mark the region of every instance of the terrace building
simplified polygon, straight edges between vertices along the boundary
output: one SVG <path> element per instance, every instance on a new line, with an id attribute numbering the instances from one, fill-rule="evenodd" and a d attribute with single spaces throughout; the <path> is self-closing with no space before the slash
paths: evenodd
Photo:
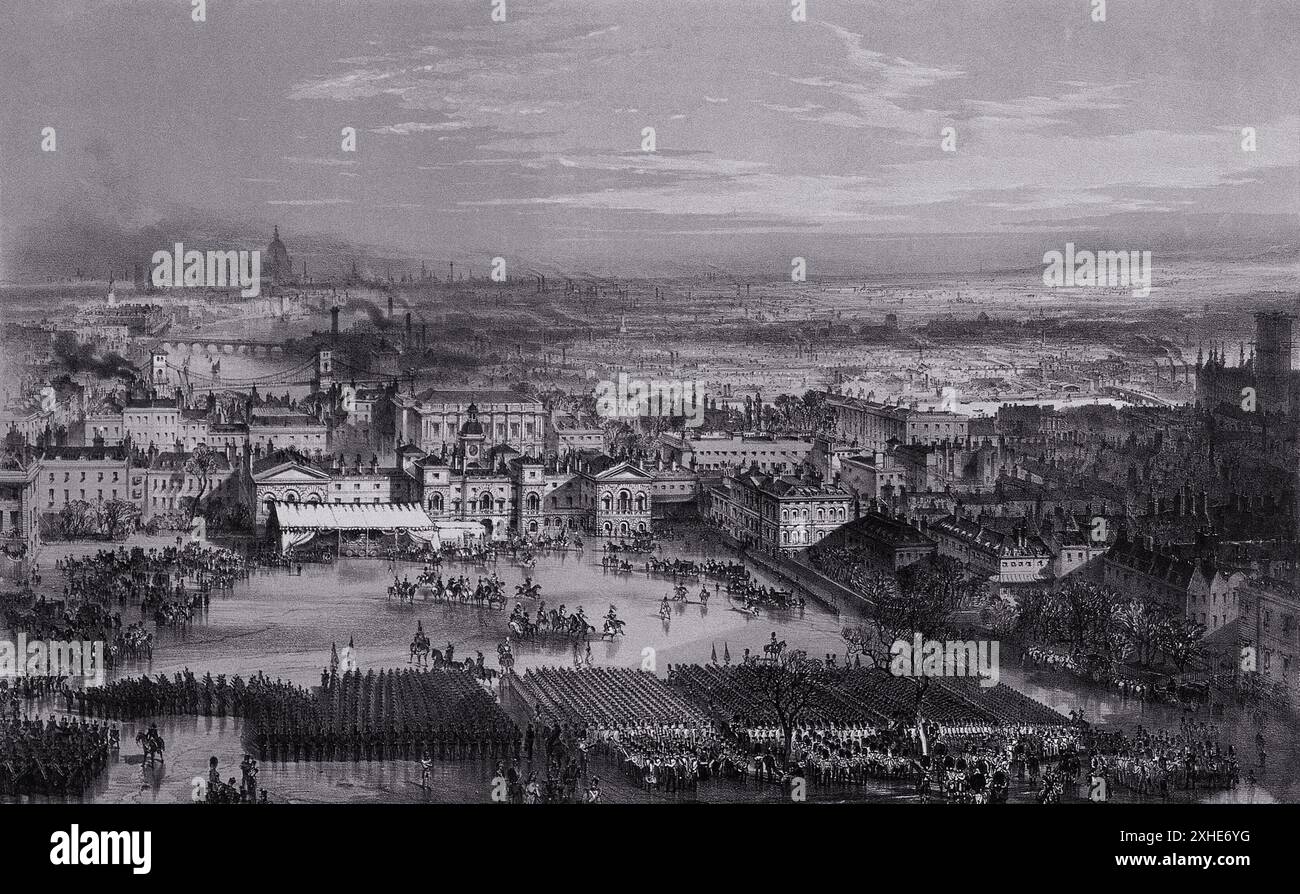
<path id="1" fill-rule="evenodd" d="M 124 435 L 130 438 L 132 445 L 145 450 L 152 445 L 160 449 L 172 449 L 181 438 L 181 410 L 179 401 L 174 398 L 135 398 L 127 401 L 123 410 L 121 422 Z"/>
<path id="2" fill-rule="evenodd" d="M 328 437 L 328 428 L 317 416 L 288 408 L 263 406 L 253 410 L 248 426 L 248 439 L 251 449 L 261 453 L 286 448 L 310 454 L 322 452 L 327 449 Z"/>
<path id="3" fill-rule="evenodd" d="M 594 419 L 582 419 L 572 415 L 552 413 L 547 419 L 545 449 L 548 454 L 563 457 L 572 452 L 602 452 L 605 448 L 604 428 Z"/>
<path id="4" fill-rule="evenodd" d="M 146 521 L 156 516 L 172 512 L 187 512 L 194 500 L 201 499 L 201 507 L 209 507 L 218 503 L 230 505 L 240 501 L 238 471 L 225 455 L 219 453 L 212 455 L 206 485 L 196 472 L 187 467 L 190 456 L 183 452 L 169 451 L 156 453 L 149 457 L 143 474 L 144 499 L 136 499 L 141 505 L 141 518 Z"/>
<path id="5" fill-rule="evenodd" d="M 1291 584 L 1271 578 L 1250 578 L 1242 581 L 1237 591 L 1239 615 L 1238 633 L 1242 648 L 1254 648 L 1255 668 L 1265 679 L 1286 685 L 1293 702 L 1300 697 L 1300 666 L 1296 663 L 1300 652 L 1300 594 Z"/>
<path id="6" fill-rule="evenodd" d="M 828 547 L 841 547 L 859 555 L 873 567 L 882 571 L 895 572 L 913 563 L 934 555 L 936 551 L 936 543 L 916 526 L 899 517 L 872 510 L 843 525 L 824 538 L 823 544 Z"/>
<path id="7" fill-rule="evenodd" d="M 704 476 L 719 476 L 755 467 L 761 472 L 774 475 L 791 474 L 808 464 L 812 455 L 813 442 L 806 439 L 724 433 L 711 433 L 696 436 L 664 434 L 659 437 L 660 457 Z"/>
<path id="8" fill-rule="evenodd" d="M 724 478 L 723 483 L 710 489 L 708 512 L 710 521 L 736 541 L 774 555 L 793 552 L 811 546 L 849 520 L 853 509 L 853 497 L 840 487 L 791 476 L 775 477 L 763 474 L 755 469 L 742 475 Z"/>
<path id="9" fill-rule="evenodd" d="M 71 503 L 80 501 L 89 503 L 131 499 L 129 484 L 131 467 L 129 450 L 121 446 L 109 447 L 99 444 L 88 447 L 57 447 L 45 449 L 40 458 L 38 481 L 39 501 L 43 512 L 57 512 Z"/>
<path id="10" fill-rule="evenodd" d="M 521 453 L 541 456 L 546 446 L 547 413 L 541 401 L 528 395 L 506 390 L 459 390 L 429 388 L 414 395 L 397 393 L 390 395 L 392 419 L 385 418 L 385 434 L 392 435 L 394 447 L 412 443 L 428 453 L 453 448 L 458 443 L 460 430 L 468 420 L 472 407 L 481 428 L 485 447 L 509 445 Z"/>
<path id="11" fill-rule="evenodd" d="M 970 416 L 955 412 L 894 406 L 836 394 L 826 394 L 826 403 L 834 415 L 834 431 L 836 439 L 855 444 L 864 450 L 883 451 L 891 440 L 904 444 L 936 445 L 946 443 L 964 443 L 969 435 Z"/>
<path id="12" fill-rule="evenodd" d="M 1208 632 L 1212 632 L 1235 620 L 1239 613 L 1239 590 L 1246 579 L 1245 573 L 1220 567 L 1213 556 L 1183 556 L 1158 543 L 1151 537 L 1132 539 L 1125 536 L 1117 539 L 1103 559 L 1103 582 L 1119 591 L 1148 602 L 1159 602 L 1175 612 L 1205 626 Z"/>
<path id="13" fill-rule="evenodd" d="M 957 559 L 975 575 L 985 578 L 997 586 L 1050 581 L 1052 574 L 1053 553 L 1050 548 L 1038 535 L 1030 532 L 1024 519 L 1006 519 L 1012 524 L 1009 530 L 1001 530 L 994 525 L 1001 520 L 977 520 L 954 514 L 926 524 L 921 530 L 937 543 L 937 554 Z"/>

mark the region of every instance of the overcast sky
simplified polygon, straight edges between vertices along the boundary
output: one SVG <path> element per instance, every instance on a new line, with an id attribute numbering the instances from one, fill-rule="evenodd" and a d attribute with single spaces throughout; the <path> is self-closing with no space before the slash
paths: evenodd
<path id="1" fill-rule="evenodd" d="M 791 22 L 788 0 L 506 1 L 506 24 L 491 21 L 492 1 L 407 3 L 382 0 L 208 0 L 206 23 L 191 22 L 189 0 L 79 2 L 6 3 L 0 13 L 0 240 L 0 279 L 17 279 L 58 258 L 135 253 L 164 238 L 262 242 L 277 223 L 294 249 L 316 234 L 444 265 L 451 258 L 472 265 L 498 254 L 549 268 L 678 273 L 700 261 L 787 269 L 790 255 L 805 255 L 842 271 L 900 234 L 980 234 L 1031 259 L 1045 250 L 1035 232 L 1133 234 L 1148 225 L 1198 238 L 1231 220 L 1233 233 L 1278 234 L 1300 209 L 1300 3 L 1110 0 L 1105 24 L 1090 22 L 1090 0 L 883 2 L 808 0 L 808 22 Z M 910 255 L 942 264 L 958 242 L 905 240 Z M 57 128 L 58 152 L 39 152 L 40 128 Z M 358 130 L 357 152 L 340 151 L 340 129 Z M 1241 151 L 1242 127 L 1257 128 L 1258 152 Z M 640 151 L 645 127 L 656 128 L 657 153 Z M 956 128 L 956 152 L 942 151 L 943 128 Z"/>

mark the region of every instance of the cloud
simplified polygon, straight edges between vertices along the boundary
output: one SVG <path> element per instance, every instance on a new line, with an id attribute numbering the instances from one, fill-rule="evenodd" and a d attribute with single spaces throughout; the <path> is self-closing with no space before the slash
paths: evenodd
<path id="1" fill-rule="evenodd" d="M 371 133 L 380 134 L 403 135 L 443 131 L 457 130 L 469 126 L 465 121 L 445 121 L 441 122 L 405 122 L 369 128 Z"/>
<path id="2" fill-rule="evenodd" d="M 289 164 L 298 165 L 331 166 L 352 166 L 357 164 L 356 160 L 325 157 L 309 157 L 285 156 L 282 160 Z"/>
<path id="3" fill-rule="evenodd" d="M 303 199 L 281 200 L 267 200 L 265 204 L 277 206 L 322 206 L 346 204 L 352 204 L 352 200 L 340 198 L 327 198 L 325 199 Z"/>

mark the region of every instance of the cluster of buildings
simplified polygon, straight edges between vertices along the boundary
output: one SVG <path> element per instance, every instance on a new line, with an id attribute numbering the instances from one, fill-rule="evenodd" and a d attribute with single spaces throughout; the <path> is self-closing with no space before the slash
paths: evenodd
<path id="1" fill-rule="evenodd" d="M 1078 575 L 1175 611 L 1222 639 L 1259 649 L 1261 671 L 1285 679 L 1300 652 L 1300 498 L 1300 373 L 1291 368 L 1291 317 L 1271 312 L 1256 314 L 1256 339 L 1249 357 L 1243 344 L 1233 364 L 1219 345 L 1182 368 L 1183 386 L 1195 375 L 1195 401 L 1182 406 L 1005 404 L 989 417 L 963 414 L 958 407 L 924 408 L 828 391 L 805 398 L 825 413 L 784 429 L 772 426 L 761 397 L 744 400 L 743 430 L 643 428 L 645 448 L 614 450 L 606 423 L 576 408 L 551 406 L 520 389 L 399 386 L 399 376 L 369 376 L 361 386 L 337 373 L 331 345 L 318 346 L 311 394 L 299 399 L 220 389 L 200 400 L 175 384 L 162 346 L 146 351 L 144 382 L 96 393 L 74 408 L 43 394 L 10 417 L 0 478 L 0 542 L 35 548 L 41 519 L 76 503 L 130 501 L 145 520 L 188 512 L 200 495 L 206 513 L 242 510 L 249 525 L 272 526 L 285 507 L 414 507 L 431 526 L 468 527 L 485 537 L 583 535 L 626 539 L 650 532 L 657 521 L 682 517 L 700 519 L 738 545 L 783 561 L 831 549 L 890 573 L 939 557 L 951 559 L 994 594 L 1056 584 Z M 100 344 L 150 338 L 166 327 L 165 317 L 150 305 L 109 305 L 75 322 Z M 269 250 L 271 279 L 281 285 L 297 281 L 278 234 Z M 425 345 L 414 333 L 408 317 L 406 343 Z"/>

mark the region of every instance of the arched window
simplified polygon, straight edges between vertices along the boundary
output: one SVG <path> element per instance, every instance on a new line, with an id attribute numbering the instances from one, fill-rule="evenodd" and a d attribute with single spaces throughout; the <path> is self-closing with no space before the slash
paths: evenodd
<path id="1" fill-rule="evenodd" d="M 645 511 L 646 499 L 644 493 L 638 493 L 635 498 L 635 508 L 638 513 Z"/>
<path id="2" fill-rule="evenodd" d="M 479 504 L 482 512 L 490 512 L 492 508 L 492 501 L 490 493 L 484 493 Z"/>
<path id="3" fill-rule="evenodd" d="M 538 529 L 537 523 L 535 521 L 529 523 L 528 530 L 532 533 L 536 533 Z"/>
<path id="4" fill-rule="evenodd" d="M 292 504 L 297 504 L 299 500 L 297 493 L 292 491 L 286 492 L 285 498 L 286 502 Z"/>
<path id="5" fill-rule="evenodd" d="M 630 511 L 631 503 L 631 496 L 629 492 L 625 490 L 619 492 L 618 499 L 618 512 L 625 513 Z"/>
<path id="6" fill-rule="evenodd" d="M 612 498 L 610 494 L 606 493 L 601 497 L 602 509 L 607 512 L 611 510 L 612 506 Z"/>
<path id="7" fill-rule="evenodd" d="M 430 500 L 430 508 L 435 511 L 441 511 L 443 504 L 443 499 L 441 494 L 434 494 Z"/>
<path id="8" fill-rule="evenodd" d="M 539 496 L 535 493 L 531 493 L 527 496 L 526 504 L 528 511 L 534 512 L 538 510 L 540 502 Z"/>

